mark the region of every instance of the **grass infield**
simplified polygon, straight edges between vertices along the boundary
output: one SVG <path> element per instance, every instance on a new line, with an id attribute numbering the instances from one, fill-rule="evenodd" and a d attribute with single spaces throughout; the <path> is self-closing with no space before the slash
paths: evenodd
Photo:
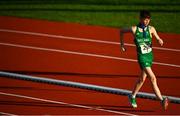
<path id="1" fill-rule="evenodd" d="M 152 17 L 151 24 L 156 27 L 157 30 L 161 32 L 180 33 L 180 30 L 178 29 L 180 26 L 179 20 L 180 20 L 180 0 L 150 0 L 152 1 L 144 0 L 89 0 L 0 0 L 0 16 L 12 16 L 30 18 L 36 19 L 40 19 L 54 21 L 68 22 L 72 22 L 91 25 L 97 25 L 113 27 L 120 28 L 124 27 L 128 27 L 132 25 L 137 25 L 139 16 L 139 11 L 143 9 L 147 9 L 151 11 Z"/>

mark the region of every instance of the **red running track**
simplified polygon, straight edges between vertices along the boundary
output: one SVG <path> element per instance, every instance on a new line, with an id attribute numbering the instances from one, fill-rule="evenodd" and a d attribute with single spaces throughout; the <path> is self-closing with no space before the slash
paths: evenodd
<path id="1" fill-rule="evenodd" d="M 133 62 L 136 58 L 135 47 L 131 46 L 127 46 L 127 52 L 125 53 L 120 52 L 118 43 L 119 39 L 119 30 L 114 28 L 101 27 L 95 26 L 85 26 L 77 24 L 53 22 L 37 20 L 16 18 L 14 17 L 0 17 L 0 50 L 1 54 L 0 59 L 0 70 L 10 71 L 32 75 L 86 83 L 118 88 L 132 90 L 139 73 L 139 68 L 137 62 Z M 40 115 L 45 114 L 112 114 L 124 114 L 128 115 L 137 114 L 180 114 L 180 105 L 171 103 L 167 111 L 163 111 L 158 101 L 143 99 L 138 98 L 138 107 L 136 110 L 129 107 L 128 101 L 126 96 L 121 96 L 109 94 L 74 88 L 36 83 L 10 79 L 0 78 L 0 112 L 15 114 L 36 114 Z M 179 91 L 180 74 L 178 73 L 180 70 L 180 47 L 176 44 L 180 43 L 179 34 L 171 34 L 159 33 L 165 43 L 162 50 L 155 41 L 153 41 L 155 58 L 155 64 L 153 65 L 153 69 L 158 79 L 158 83 L 163 95 L 167 95 L 176 97 L 180 97 Z M 152 93 L 149 80 L 147 80 L 141 91 Z M 133 44 L 132 35 L 126 33 L 125 38 L 125 43 Z M 50 102 L 44 100 L 52 100 Z"/>

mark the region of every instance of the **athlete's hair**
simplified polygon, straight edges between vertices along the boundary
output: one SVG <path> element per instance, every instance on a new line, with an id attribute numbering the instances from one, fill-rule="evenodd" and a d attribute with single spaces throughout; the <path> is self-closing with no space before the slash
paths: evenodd
<path id="1" fill-rule="evenodd" d="M 149 11 L 147 10 L 141 10 L 140 13 L 140 17 L 141 19 L 146 18 L 151 18 L 151 15 Z"/>

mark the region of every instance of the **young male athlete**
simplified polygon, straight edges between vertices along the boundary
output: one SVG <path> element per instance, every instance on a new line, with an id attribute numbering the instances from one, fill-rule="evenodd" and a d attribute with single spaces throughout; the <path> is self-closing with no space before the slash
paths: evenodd
<path id="1" fill-rule="evenodd" d="M 168 99 L 167 97 L 163 98 L 159 89 L 157 83 L 156 77 L 151 68 L 153 60 L 152 45 L 152 36 L 156 36 L 155 37 L 160 45 L 162 46 L 163 45 L 163 41 L 158 35 L 155 28 L 154 27 L 149 25 L 151 16 L 149 11 L 145 10 L 141 10 L 143 11 L 140 11 L 140 20 L 139 24 L 128 29 L 123 29 L 120 31 L 120 35 L 121 47 L 122 51 L 126 51 L 125 46 L 124 48 L 123 34 L 127 32 L 132 32 L 134 36 L 134 40 L 136 47 L 138 63 L 139 63 L 141 69 L 141 73 L 139 78 L 133 90 L 131 95 L 128 96 L 130 103 L 134 109 L 135 108 L 137 107 L 136 100 L 136 95 L 144 83 L 146 79 L 147 75 L 150 78 L 153 89 L 157 97 L 160 101 L 164 109 L 166 110 L 168 106 Z"/>

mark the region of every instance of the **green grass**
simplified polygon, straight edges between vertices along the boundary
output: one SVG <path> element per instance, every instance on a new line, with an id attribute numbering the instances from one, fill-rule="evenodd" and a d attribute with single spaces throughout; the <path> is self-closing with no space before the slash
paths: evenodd
<path id="1" fill-rule="evenodd" d="M 0 0 L 0 16 L 13 16 L 29 18 L 41 19 L 55 21 L 68 22 L 72 22 L 91 25 L 98 25 L 114 27 L 120 28 L 129 26 L 134 25 L 138 23 L 138 17 L 140 9 L 149 9 L 152 13 L 152 25 L 154 25 L 158 31 L 165 32 L 176 33 L 180 33 L 179 26 L 180 28 L 180 23 L 178 23 L 180 19 L 180 0 L 150 0 L 152 1 L 144 0 L 88 0 L 36 0 L 22 0 L 24 1 L 18 0 Z"/>

